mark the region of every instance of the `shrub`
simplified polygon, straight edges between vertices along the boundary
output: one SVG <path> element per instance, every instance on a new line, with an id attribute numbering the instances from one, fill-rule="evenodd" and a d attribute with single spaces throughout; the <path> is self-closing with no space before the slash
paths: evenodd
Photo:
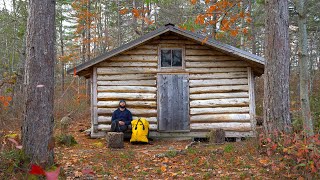
<path id="1" fill-rule="evenodd" d="M 306 177 L 313 176 L 320 176 L 316 173 L 318 173 L 320 166 L 320 139 L 319 133 L 311 137 L 307 137 L 304 132 L 289 134 L 274 132 L 272 136 L 267 136 L 261 133 L 259 137 L 260 149 L 261 151 L 269 156 L 273 156 L 280 161 L 286 164 L 289 169 L 287 170 L 289 171 L 306 176 Z"/>
<path id="2" fill-rule="evenodd" d="M 77 142 L 73 136 L 71 135 L 60 135 L 56 137 L 58 144 L 62 145 L 71 146 L 76 145 L 77 143 Z"/>

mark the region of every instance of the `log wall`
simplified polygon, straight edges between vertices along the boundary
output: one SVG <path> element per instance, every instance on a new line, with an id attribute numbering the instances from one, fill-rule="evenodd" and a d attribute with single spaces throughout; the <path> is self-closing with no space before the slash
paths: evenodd
<path id="1" fill-rule="evenodd" d="M 253 87 L 253 74 L 247 63 L 243 61 L 200 44 L 177 36 L 168 35 L 166 36 L 161 36 L 145 44 L 116 56 L 110 59 L 100 63 L 96 67 L 97 95 L 96 110 L 96 120 L 99 130 L 109 130 L 110 126 L 112 113 L 118 106 L 119 99 L 123 99 L 127 101 L 127 106 L 133 114 L 134 118 L 141 117 L 146 117 L 150 123 L 150 131 L 157 131 L 157 73 L 183 73 L 189 75 L 189 86 L 190 96 L 189 100 L 190 112 L 190 129 L 191 133 L 200 132 L 205 132 L 215 128 L 223 128 L 229 134 L 252 134 L 255 127 L 254 120 L 254 100 L 253 91 L 249 89 Z M 176 47 L 183 48 L 185 56 L 184 63 L 185 69 L 174 70 L 166 69 L 166 70 L 158 68 L 158 50 L 162 47 Z"/>

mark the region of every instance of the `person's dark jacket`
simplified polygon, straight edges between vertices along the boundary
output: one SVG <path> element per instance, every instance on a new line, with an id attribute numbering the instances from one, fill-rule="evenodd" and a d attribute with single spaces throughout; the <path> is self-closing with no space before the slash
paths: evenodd
<path id="1" fill-rule="evenodd" d="M 130 111 L 127 109 L 126 109 L 123 111 L 119 110 L 121 109 L 119 108 L 113 112 L 112 117 L 112 121 L 116 120 L 123 121 L 125 122 L 125 126 L 126 124 L 127 126 L 131 124 L 132 119 L 132 115 Z"/>

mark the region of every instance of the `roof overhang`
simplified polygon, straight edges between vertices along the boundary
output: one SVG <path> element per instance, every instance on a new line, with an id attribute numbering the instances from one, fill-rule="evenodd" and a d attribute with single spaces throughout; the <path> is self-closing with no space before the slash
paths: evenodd
<path id="1" fill-rule="evenodd" d="M 167 32 L 172 32 L 185 37 L 189 39 L 210 47 L 234 57 L 236 57 L 249 63 L 253 68 L 255 75 L 262 75 L 264 70 L 264 64 L 265 60 L 261 57 L 235 47 L 220 42 L 209 38 L 207 40 L 203 40 L 207 37 L 192 32 L 184 30 L 177 27 L 172 24 L 168 24 L 139 38 L 119 47 L 101 55 L 89 61 L 83 63 L 75 67 L 68 70 L 67 73 L 72 73 L 76 72 L 77 75 L 82 76 L 88 76 L 89 72 L 90 72 L 92 67 L 97 64 L 105 60 L 113 57 L 121 53 L 131 49 L 148 41 Z"/>

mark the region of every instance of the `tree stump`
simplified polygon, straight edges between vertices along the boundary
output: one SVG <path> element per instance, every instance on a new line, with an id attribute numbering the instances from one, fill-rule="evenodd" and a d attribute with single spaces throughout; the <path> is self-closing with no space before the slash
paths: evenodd
<path id="1" fill-rule="evenodd" d="M 124 146 L 124 134 L 121 132 L 108 132 L 106 136 L 107 147 L 110 148 L 123 148 Z"/>
<path id="2" fill-rule="evenodd" d="M 215 144 L 224 144 L 225 142 L 225 131 L 222 129 L 213 129 L 215 130 L 211 130 L 209 133 L 209 142 Z"/>

